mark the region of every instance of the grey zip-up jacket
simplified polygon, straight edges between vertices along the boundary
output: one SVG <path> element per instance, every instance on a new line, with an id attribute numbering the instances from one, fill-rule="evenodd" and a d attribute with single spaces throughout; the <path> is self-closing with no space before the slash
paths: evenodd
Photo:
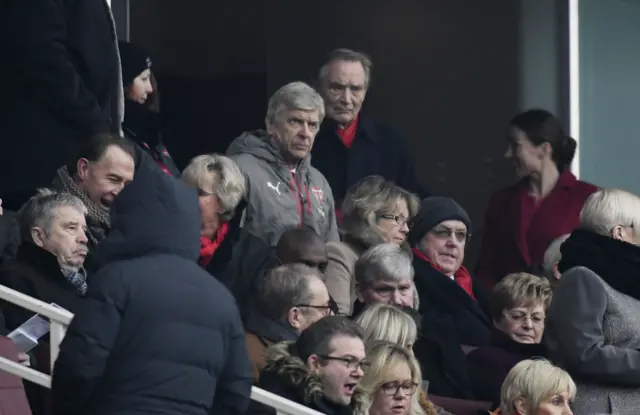
<path id="1" fill-rule="evenodd" d="M 288 166 L 276 144 L 272 142 L 264 129 L 244 133 L 232 142 L 226 152 L 237 164 L 247 179 L 247 206 L 244 213 L 244 222 L 243 229 L 262 239 L 271 246 L 275 246 L 283 232 L 293 227 L 308 227 L 314 229 L 325 242 L 339 240 L 336 222 L 334 201 L 331 189 L 325 177 L 310 164 L 311 156 L 309 155 L 299 163 L 294 172 Z"/>

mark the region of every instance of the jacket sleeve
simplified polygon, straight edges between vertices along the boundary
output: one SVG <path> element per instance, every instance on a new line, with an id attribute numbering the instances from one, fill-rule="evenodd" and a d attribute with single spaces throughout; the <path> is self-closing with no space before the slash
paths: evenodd
<path id="1" fill-rule="evenodd" d="M 97 384 L 102 376 L 116 339 L 125 305 L 128 300 L 126 282 L 120 275 L 104 269 L 93 277 L 86 297 L 71 323 L 60 348 L 60 352 L 55 364 L 52 382 L 53 410 L 54 415 L 82 415 L 86 413 L 86 406 Z"/>
<path id="2" fill-rule="evenodd" d="M 397 137 L 395 141 L 397 156 L 397 160 L 398 176 L 396 180 L 396 184 L 408 191 L 416 194 L 421 199 L 430 196 L 423 186 L 420 182 L 416 174 L 413 159 L 402 137 Z"/>
<path id="3" fill-rule="evenodd" d="M 212 414 L 244 414 L 249 406 L 250 402 L 251 387 L 253 382 L 252 371 L 252 367 L 246 347 L 246 337 L 239 313 L 235 306 L 234 306 L 230 313 L 231 317 L 228 335 L 228 352 L 222 375 L 218 381 L 214 401 L 210 413 Z"/>
<path id="4" fill-rule="evenodd" d="M 593 272 L 583 267 L 576 267 L 564 273 L 554 292 L 554 297 L 562 300 L 551 304 L 548 316 L 548 326 L 545 330 L 545 342 L 553 358 L 565 364 L 570 373 L 594 380 L 599 383 L 607 383 L 630 387 L 640 387 L 640 350 L 615 346 L 605 338 L 603 327 L 607 322 L 607 306 L 609 299 L 602 280 Z"/>
<path id="5" fill-rule="evenodd" d="M 42 105 L 60 118 L 64 119 L 88 135 L 110 131 L 108 117 L 99 106 L 95 96 L 87 89 L 70 58 L 70 54 L 65 45 L 66 31 L 66 17 L 60 1 L 51 0 L 9 0 L 6 14 L 10 27 L 12 48 L 16 53 L 17 62 L 14 63 L 19 69 L 20 75 L 30 86 L 29 92 L 35 95 Z"/>
<path id="6" fill-rule="evenodd" d="M 351 288 L 353 276 L 347 263 L 348 259 L 344 254 L 343 249 L 343 245 L 339 243 L 329 243 L 327 246 L 328 264 L 325 273 L 325 284 L 330 295 L 334 299 L 337 304 L 341 314 L 350 315 L 352 311 L 353 305 L 351 294 Z"/>
<path id="7" fill-rule="evenodd" d="M 499 217 L 500 211 L 496 210 L 495 195 L 490 201 L 487 208 L 483 230 L 483 234 L 480 254 L 477 261 L 475 272 L 476 277 L 486 289 L 490 290 L 496 282 L 495 273 L 495 261 L 499 260 L 496 250 L 497 242 L 495 236 L 496 229 L 500 229 L 500 224 L 503 219 Z"/>

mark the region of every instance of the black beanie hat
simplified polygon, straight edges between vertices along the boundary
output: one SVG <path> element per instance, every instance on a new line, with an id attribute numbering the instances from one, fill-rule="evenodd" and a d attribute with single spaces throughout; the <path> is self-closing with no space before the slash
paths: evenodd
<path id="1" fill-rule="evenodd" d="M 420 208 L 416 216 L 414 217 L 409 239 L 411 246 L 415 246 L 424 236 L 428 232 L 440 223 L 449 220 L 458 220 L 462 222 L 466 225 L 468 233 L 471 233 L 471 222 L 470 218 L 465 210 L 451 198 L 437 196 L 434 196 L 423 199 L 421 203 Z"/>
<path id="2" fill-rule="evenodd" d="M 136 45 L 132 43 L 123 41 L 118 41 L 122 70 L 122 75 L 123 85 L 126 86 L 130 85 L 134 80 L 137 77 L 144 71 L 152 67 L 152 61 L 146 52 Z"/>

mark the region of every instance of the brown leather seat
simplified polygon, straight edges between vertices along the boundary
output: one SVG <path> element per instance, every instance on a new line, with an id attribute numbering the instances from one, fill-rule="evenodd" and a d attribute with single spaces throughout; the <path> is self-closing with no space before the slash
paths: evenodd
<path id="1" fill-rule="evenodd" d="M 0 370 L 0 415 L 33 415 L 26 396 L 22 379 L 7 372 Z M 18 353 L 11 339 L 4 337 L 0 337 L 0 356 L 10 359 L 17 362 Z"/>

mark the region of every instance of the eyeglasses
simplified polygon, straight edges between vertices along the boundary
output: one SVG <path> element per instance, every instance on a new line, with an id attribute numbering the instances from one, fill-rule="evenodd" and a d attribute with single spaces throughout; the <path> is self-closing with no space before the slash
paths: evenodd
<path id="1" fill-rule="evenodd" d="M 354 372 L 361 368 L 363 372 L 366 372 L 370 366 L 369 362 L 365 360 L 360 361 L 354 358 L 342 357 L 329 356 L 323 355 L 318 355 L 321 359 L 328 360 L 338 361 L 343 363 L 350 371 Z"/>
<path id="2" fill-rule="evenodd" d="M 517 312 L 506 312 L 502 314 L 509 319 L 513 321 L 519 323 L 523 323 L 527 321 L 525 320 L 530 320 L 534 326 L 544 326 L 546 318 L 544 315 L 532 314 L 534 315 L 529 315 L 525 313 Z"/>
<path id="3" fill-rule="evenodd" d="M 391 220 L 395 221 L 399 226 L 407 225 L 410 229 L 409 219 L 402 215 L 382 214 L 378 214 L 378 218 L 383 219 Z"/>
<path id="4" fill-rule="evenodd" d="M 438 227 L 431 230 L 430 233 L 440 240 L 447 240 L 453 237 L 460 243 L 470 240 L 471 234 L 469 234 L 465 231 L 461 230 L 456 230 L 444 227 Z"/>
<path id="5" fill-rule="evenodd" d="M 411 381 L 401 383 L 396 381 L 388 382 L 382 384 L 380 388 L 386 395 L 394 396 L 398 394 L 401 389 L 405 395 L 413 395 L 417 391 L 418 383 Z"/>
<path id="6" fill-rule="evenodd" d="M 324 310 L 324 314 L 325 316 L 329 315 L 333 313 L 334 315 L 338 313 L 338 308 L 336 302 L 331 299 L 327 305 L 318 305 L 302 304 L 298 304 L 293 307 L 303 307 L 321 310 Z"/>

